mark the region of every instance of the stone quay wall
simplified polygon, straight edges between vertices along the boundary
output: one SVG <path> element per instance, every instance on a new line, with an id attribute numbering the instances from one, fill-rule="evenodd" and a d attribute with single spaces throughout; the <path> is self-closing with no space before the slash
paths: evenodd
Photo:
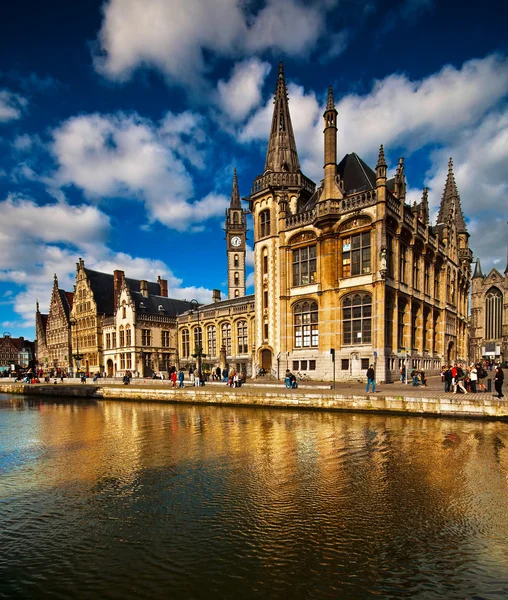
<path id="1" fill-rule="evenodd" d="M 508 402 L 489 397 L 479 399 L 468 396 L 449 395 L 441 397 L 419 397 L 416 389 L 413 394 L 342 394 L 329 390 L 287 390 L 283 388 L 268 387 L 216 388 L 211 386 L 178 389 L 149 386 L 95 385 L 42 384 L 0 383 L 0 392 L 4 393 L 65 398 L 88 398 L 103 401 L 111 400 L 228 405 L 359 412 L 374 412 L 410 415 L 493 419 L 498 420 L 508 420 Z"/>

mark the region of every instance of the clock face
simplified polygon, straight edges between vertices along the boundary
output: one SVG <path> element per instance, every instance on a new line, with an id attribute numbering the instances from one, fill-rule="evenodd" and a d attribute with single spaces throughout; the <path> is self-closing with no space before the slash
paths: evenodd
<path id="1" fill-rule="evenodd" d="M 242 241 L 240 237 L 238 236 L 233 236 L 231 239 L 231 245 L 235 247 L 236 247 L 240 246 Z"/>

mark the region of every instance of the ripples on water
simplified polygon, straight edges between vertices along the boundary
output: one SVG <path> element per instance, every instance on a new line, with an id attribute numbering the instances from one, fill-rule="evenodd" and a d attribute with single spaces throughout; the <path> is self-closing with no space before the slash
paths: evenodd
<path id="1" fill-rule="evenodd" d="M 104 402 L 47 402 L 2 396 L 0 402 L 0 598 L 125 598 L 505 598 L 508 594 L 508 425 L 503 423 L 274 410 Z"/>

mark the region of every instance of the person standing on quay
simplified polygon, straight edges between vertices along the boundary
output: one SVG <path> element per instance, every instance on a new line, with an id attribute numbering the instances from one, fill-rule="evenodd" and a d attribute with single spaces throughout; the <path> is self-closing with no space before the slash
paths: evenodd
<path id="1" fill-rule="evenodd" d="M 375 373 L 374 366 L 371 364 L 366 373 L 367 379 L 366 391 L 368 394 L 369 390 L 369 387 L 372 386 L 372 392 L 374 393 L 376 388 L 375 375 Z"/>
<path id="2" fill-rule="evenodd" d="M 498 364 L 496 368 L 494 380 L 494 384 L 498 399 L 499 398 L 503 398 L 504 396 L 502 392 L 502 388 L 504 380 L 504 374 L 502 368 L 500 364 Z"/>
<path id="3" fill-rule="evenodd" d="M 184 373 L 182 369 L 180 368 L 178 375 L 179 387 L 182 388 L 184 387 Z"/>

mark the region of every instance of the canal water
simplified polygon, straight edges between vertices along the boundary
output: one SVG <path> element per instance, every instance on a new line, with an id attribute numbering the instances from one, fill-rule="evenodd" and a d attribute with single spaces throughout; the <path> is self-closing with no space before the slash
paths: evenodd
<path id="1" fill-rule="evenodd" d="M 343 599 L 423 598 L 474 599 L 506 598 L 508 594 L 508 423 L 395 416 L 122 402 L 61 401 L 0 395 L 0 598 L 119 598 L 226 599 L 230 598 Z"/>

